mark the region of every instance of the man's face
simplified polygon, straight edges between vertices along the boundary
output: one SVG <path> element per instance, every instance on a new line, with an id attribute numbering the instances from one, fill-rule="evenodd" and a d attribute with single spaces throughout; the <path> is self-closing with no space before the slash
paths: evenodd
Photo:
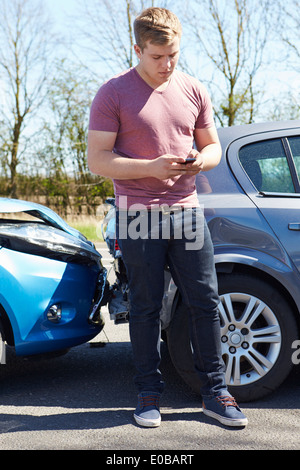
<path id="1" fill-rule="evenodd" d="M 139 60 L 139 64 L 136 68 L 142 77 L 150 86 L 155 87 L 162 85 L 169 80 L 177 64 L 179 58 L 180 40 L 177 36 L 173 41 L 173 42 L 167 45 L 158 45 L 152 44 L 148 40 L 145 47 L 142 52 L 139 46 L 135 45 L 135 51 Z"/>

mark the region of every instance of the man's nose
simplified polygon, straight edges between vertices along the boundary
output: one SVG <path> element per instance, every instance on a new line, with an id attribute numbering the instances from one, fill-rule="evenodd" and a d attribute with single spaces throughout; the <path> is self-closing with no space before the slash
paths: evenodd
<path id="1" fill-rule="evenodd" d="M 171 58 L 169 57 L 165 57 L 164 60 L 164 64 L 163 62 L 164 67 L 169 69 L 170 67 L 171 69 Z"/>

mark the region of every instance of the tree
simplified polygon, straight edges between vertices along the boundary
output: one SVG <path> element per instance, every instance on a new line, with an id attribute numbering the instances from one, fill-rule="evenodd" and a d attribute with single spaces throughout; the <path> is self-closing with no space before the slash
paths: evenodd
<path id="1" fill-rule="evenodd" d="M 300 55 L 300 0 L 291 0 L 287 6 L 285 2 L 282 6 L 282 10 L 284 13 L 284 21 L 282 22 L 284 26 L 282 33 L 283 41 L 288 47 L 292 55 L 291 58 L 294 64 L 295 69 L 300 73 L 300 67 L 299 63 Z"/>
<path id="2" fill-rule="evenodd" d="M 28 142 L 28 136 L 25 138 L 25 130 L 36 111 L 42 105 L 46 92 L 45 86 L 48 74 L 48 68 L 51 46 L 50 26 L 41 2 L 24 0 L 2 0 L 0 12 L 0 77 L 5 93 L 3 106 L 0 110 L 0 119 L 7 131 L 5 143 L 2 135 L 1 147 L 6 149 L 7 155 L 7 164 L 10 174 L 10 197 L 17 197 L 17 168 L 21 161 L 23 152 Z"/>
<path id="3" fill-rule="evenodd" d="M 55 205 L 57 211 L 66 216 L 69 210 L 79 214 L 84 212 L 84 205 L 88 214 L 95 212 L 95 205 L 104 197 L 103 188 L 106 183 L 104 178 L 97 178 L 91 174 L 88 168 L 86 155 L 87 151 L 87 139 L 90 105 L 97 88 L 96 84 L 87 75 L 87 71 L 77 63 L 63 59 L 54 63 L 55 74 L 49 84 L 46 104 L 49 110 L 44 119 L 44 126 L 36 145 L 36 153 L 42 166 L 41 173 L 41 179 L 46 196 L 47 205 Z"/>
<path id="4" fill-rule="evenodd" d="M 193 33 L 193 44 L 201 49 L 202 57 L 207 58 L 211 69 L 211 93 L 214 98 L 214 103 L 220 102 L 220 106 L 215 108 L 215 113 L 221 125 L 232 125 L 239 122 L 252 122 L 255 110 L 255 101 L 259 95 L 255 87 L 255 79 L 259 70 L 264 64 L 266 60 L 265 54 L 268 41 L 270 37 L 270 27 L 272 12 L 272 0 L 229 0 L 225 2 L 221 0 L 195 0 L 195 6 L 189 18 L 189 23 L 192 27 Z"/>

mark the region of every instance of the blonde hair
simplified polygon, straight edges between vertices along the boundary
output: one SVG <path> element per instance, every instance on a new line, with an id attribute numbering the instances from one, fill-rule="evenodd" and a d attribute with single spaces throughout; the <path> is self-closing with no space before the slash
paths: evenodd
<path id="1" fill-rule="evenodd" d="M 134 20 L 134 32 L 137 45 L 143 50 L 146 45 L 146 42 L 149 41 L 154 44 L 161 45 L 166 45 L 173 41 L 177 35 L 181 39 L 182 30 L 181 23 L 175 14 L 164 8 L 153 7 L 145 10 Z"/>

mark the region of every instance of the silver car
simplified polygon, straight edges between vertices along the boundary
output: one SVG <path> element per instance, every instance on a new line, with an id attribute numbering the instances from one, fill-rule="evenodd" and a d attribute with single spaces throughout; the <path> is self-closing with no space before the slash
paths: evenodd
<path id="1" fill-rule="evenodd" d="M 226 367 L 226 380 L 232 394 L 241 402 L 254 400 L 262 397 L 274 390 L 283 382 L 293 367 L 293 347 L 299 347 L 300 301 L 300 120 L 296 121 L 248 125 L 219 129 L 219 135 L 223 150 L 223 156 L 220 164 L 215 169 L 197 176 L 197 190 L 212 237 L 215 251 L 215 263 L 218 277 L 220 300 L 221 332 L 223 356 Z M 179 293 L 166 269 L 166 287 L 161 319 L 172 361 L 182 377 L 197 393 L 200 389 L 199 380 L 194 370 L 187 322 L 186 307 L 182 304 Z"/>

